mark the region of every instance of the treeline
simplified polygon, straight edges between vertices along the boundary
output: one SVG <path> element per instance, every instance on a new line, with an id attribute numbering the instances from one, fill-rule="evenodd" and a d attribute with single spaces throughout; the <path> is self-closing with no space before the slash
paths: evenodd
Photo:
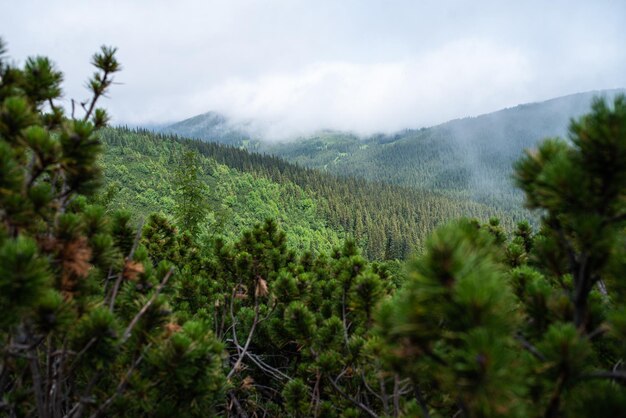
<path id="1" fill-rule="evenodd" d="M 507 214 L 471 200 L 445 196 L 435 193 L 412 189 L 381 182 L 373 182 L 358 178 L 342 177 L 289 163 L 278 157 L 251 152 L 237 147 L 181 138 L 169 135 L 157 134 L 144 130 L 133 130 L 126 128 L 104 130 L 102 137 L 107 145 L 107 153 L 115 152 L 115 147 L 123 147 L 129 150 L 135 150 L 140 154 L 169 156 L 160 160 L 162 164 L 174 164 L 176 147 L 183 147 L 240 172 L 253 174 L 257 178 L 265 178 L 290 190 L 295 190 L 294 185 L 314 200 L 320 217 L 326 220 L 329 227 L 355 239 L 370 259 L 404 259 L 413 251 L 422 249 L 425 237 L 439 224 L 463 216 L 486 220 L 492 217 L 501 218 L 503 226 L 511 230 L 514 224 L 513 218 Z M 282 219 L 287 225 L 290 219 Z"/>

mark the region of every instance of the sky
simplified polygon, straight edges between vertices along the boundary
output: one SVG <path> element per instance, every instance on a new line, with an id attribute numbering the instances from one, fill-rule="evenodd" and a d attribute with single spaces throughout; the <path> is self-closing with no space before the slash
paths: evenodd
<path id="1" fill-rule="evenodd" d="M 265 136 L 278 138 L 310 133 L 319 129 L 337 129 L 366 134 L 429 126 L 455 118 L 476 115 L 516 105 L 583 91 L 626 87 L 626 0 L 563 1 L 329 0 L 302 1 L 294 0 L 115 1 L 65 0 L 56 1 L 0 0 L 0 36 L 8 43 L 10 59 L 19 64 L 32 55 L 48 55 L 65 74 L 64 101 L 87 98 L 85 82 L 92 72 L 88 61 L 101 44 L 116 46 L 123 69 L 103 105 L 111 112 L 114 124 L 167 124 L 209 111 L 220 112 L 235 121 L 254 121 Z"/>

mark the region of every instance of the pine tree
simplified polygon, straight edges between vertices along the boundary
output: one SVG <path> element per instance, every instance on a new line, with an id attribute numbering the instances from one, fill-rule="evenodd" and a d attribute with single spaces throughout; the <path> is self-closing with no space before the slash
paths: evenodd
<path id="1" fill-rule="evenodd" d="M 206 219 L 209 210 L 207 198 L 206 184 L 202 180 L 200 162 L 197 153 L 190 151 L 186 151 L 183 155 L 176 172 L 174 186 L 176 189 L 176 218 L 182 230 L 187 231 L 193 235 L 197 234 L 202 222 Z"/>
<path id="2" fill-rule="evenodd" d="M 120 212 L 109 218 L 102 207 L 91 204 L 100 182 L 99 154 L 102 147 L 97 133 L 108 121 L 107 112 L 97 107 L 98 99 L 106 94 L 120 68 L 113 48 L 103 47 L 91 60 L 97 71 L 87 84 L 92 96 L 69 115 L 58 104 L 63 76 L 49 60 L 43 57 L 29 58 L 22 69 L 10 65 L 3 55 L 0 60 L 0 306 L 3 314 L 0 322 L 0 414 L 4 416 L 79 417 L 157 415 L 203 416 L 223 399 L 222 347 L 204 322 L 181 321 L 171 315 L 168 296 L 165 291 L 176 270 L 168 261 L 149 260 L 147 248 L 141 242 L 141 231 L 131 225 L 129 213 Z"/>
<path id="3" fill-rule="evenodd" d="M 626 178 L 626 98 L 620 95 L 611 106 L 601 99 L 594 102 L 590 113 L 570 125 L 570 142 L 549 138 L 535 151 L 529 151 L 515 166 L 515 179 L 524 192 L 528 207 L 542 210 L 541 230 L 533 236 L 528 224 L 521 223 L 511 242 L 507 242 L 496 220 L 482 226 L 476 222 L 465 222 L 440 229 L 427 243 L 425 254 L 413 261 L 407 283 L 379 313 L 379 330 L 389 345 L 387 360 L 390 366 L 412 381 L 422 416 L 434 414 L 470 416 L 529 416 L 564 417 L 622 416 L 626 411 L 626 373 L 621 365 L 625 346 L 624 276 L 626 272 L 624 245 Z"/>

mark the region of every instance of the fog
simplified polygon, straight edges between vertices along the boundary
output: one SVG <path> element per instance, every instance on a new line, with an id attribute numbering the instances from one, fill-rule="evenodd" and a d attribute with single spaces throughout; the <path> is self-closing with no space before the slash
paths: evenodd
<path id="1" fill-rule="evenodd" d="M 316 1 L 278 0 L 180 1 L 118 1 L 101 2 L 64 0 L 55 2 L 41 1 L 4 2 L 0 16 L 0 34 L 8 43 L 10 56 L 18 63 L 34 53 L 52 57 L 66 74 L 65 99 L 86 97 L 84 82 L 91 72 L 87 61 L 100 44 L 116 45 L 124 68 L 104 105 L 112 112 L 114 123 L 141 124 L 173 122 L 212 110 L 224 114 L 235 122 L 252 120 L 265 137 L 278 138 L 306 134 L 319 129 L 337 129 L 366 134 L 432 125 L 454 118 L 475 115 L 530 101 L 538 101 L 575 92 L 626 86 L 625 24 L 626 2 L 605 0 L 595 1 L 512 2 L 490 1 Z"/>

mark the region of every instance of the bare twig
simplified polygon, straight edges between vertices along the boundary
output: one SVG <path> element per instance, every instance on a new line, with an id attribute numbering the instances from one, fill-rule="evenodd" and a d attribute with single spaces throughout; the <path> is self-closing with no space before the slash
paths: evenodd
<path id="1" fill-rule="evenodd" d="M 235 393 L 230 392 L 229 395 L 231 398 L 231 405 L 234 405 L 240 418 L 247 418 L 248 416 L 241 406 L 241 405 L 238 400 L 234 394 Z"/>
<path id="2" fill-rule="evenodd" d="M 245 355 L 263 371 L 278 380 L 285 379 L 289 381 L 293 379 L 292 378 L 278 369 L 271 366 L 262 360 L 260 356 L 247 351 Z M 236 347 L 240 353 L 244 348 L 236 344 Z M 234 342 L 230 339 L 226 341 Z"/>
<path id="3" fill-rule="evenodd" d="M 378 398 L 384 405 L 385 401 L 382 396 L 375 392 L 369 385 L 366 380 L 365 375 L 363 371 L 361 371 L 361 378 L 364 385 L 368 392 L 370 393 L 377 398 Z"/>
<path id="4" fill-rule="evenodd" d="M 252 325 L 247 338 L 246 342 L 241 351 L 237 360 L 227 376 L 227 380 L 230 379 L 240 366 L 243 359 L 248 349 L 252 339 L 255 330 L 258 323 L 259 311 L 259 303 L 258 298 L 255 298 L 255 306 L 254 310 L 255 314 Z"/>
<path id="5" fill-rule="evenodd" d="M 414 388 L 415 399 L 416 399 L 424 416 L 424 418 L 430 418 L 430 416 L 427 403 L 426 402 L 421 394 L 420 388 L 416 385 Z"/>
<path id="6" fill-rule="evenodd" d="M 542 361 L 546 361 L 546 357 L 535 347 L 529 342 L 520 334 L 516 334 L 515 338 L 522 346 L 524 348 L 532 354 L 537 358 Z"/>
<path id="7" fill-rule="evenodd" d="M 394 376 L 393 403 L 394 405 L 394 417 L 398 417 L 400 410 L 400 403 L 399 384 L 400 380 L 398 375 L 396 373 Z"/>
<path id="8" fill-rule="evenodd" d="M 587 339 L 591 340 L 595 338 L 604 334 L 610 330 L 610 326 L 605 323 L 603 323 L 595 329 L 588 334 L 586 335 Z"/>
<path id="9" fill-rule="evenodd" d="M 150 343 L 144 347 L 144 352 L 135 360 L 119 383 L 114 393 L 89 417 L 92 418 L 96 418 L 103 414 L 118 396 L 122 394 L 125 388 L 130 377 L 134 371 L 139 365 L 143 359 L 145 353 L 150 346 Z"/>
<path id="10" fill-rule="evenodd" d="M 364 404 L 346 393 L 338 386 L 335 380 L 329 377 L 329 381 L 336 391 L 343 397 L 352 403 L 359 408 L 364 412 L 371 417 L 378 418 L 378 415 Z"/>
<path id="11" fill-rule="evenodd" d="M 550 398 L 550 402 L 545 414 L 545 418 L 550 418 L 558 416 L 558 414 L 560 407 L 561 394 L 566 380 L 565 376 L 562 372 L 557 379 L 556 386 Z"/>
<path id="12" fill-rule="evenodd" d="M 42 380 L 36 351 L 29 354 L 29 361 L 32 377 L 38 415 L 41 417 L 45 417 L 47 416 L 45 408 L 44 394 L 42 390 L 43 383 Z"/>
<path id="13" fill-rule="evenodd" d="M 626 381 L 626 372 L 622 371 L 617 371 L 601 371 L 593 372 L 583 375 L 581 379 L 604 379 L 617 380 Z"/>
<path id="14" fill-rule="evenodd" d="M 121 342 L 122 344 L 127 341 L 130 336 L 133 329 L 136 325 L 140 319 L 147 311 L 154 302 L 160 293 L 167 283 L 169 279 L 172 275 L 174 271 L 173 266 L 166 274 L 159 285 L 158 285 L 153 294 L 149 300 L 135 316 L 129 324 L 123 334 Z"/>
<path id="15" fill-rule="evenodd" d="M 86 404 L 95 402 L 93 396 L 89 396 L 98 381 L 102 375 L 102 371 L 98 371 L 100 372 L 95 373 L 85 389 L 84 394 L 74 406 L 69 413 L 64 416 L 67 418 L 80 418 L 82 415 Z"/>
<path id="16" fill-rule="evenodd" d="M 346 303 L 346 289 L 343 290 L 342 299 L 342 320 L 343 328 L 344 340 L 346 348 L 347 351 L 350 352 L 349 343 L 348 326 L 347 322 Z"/>

